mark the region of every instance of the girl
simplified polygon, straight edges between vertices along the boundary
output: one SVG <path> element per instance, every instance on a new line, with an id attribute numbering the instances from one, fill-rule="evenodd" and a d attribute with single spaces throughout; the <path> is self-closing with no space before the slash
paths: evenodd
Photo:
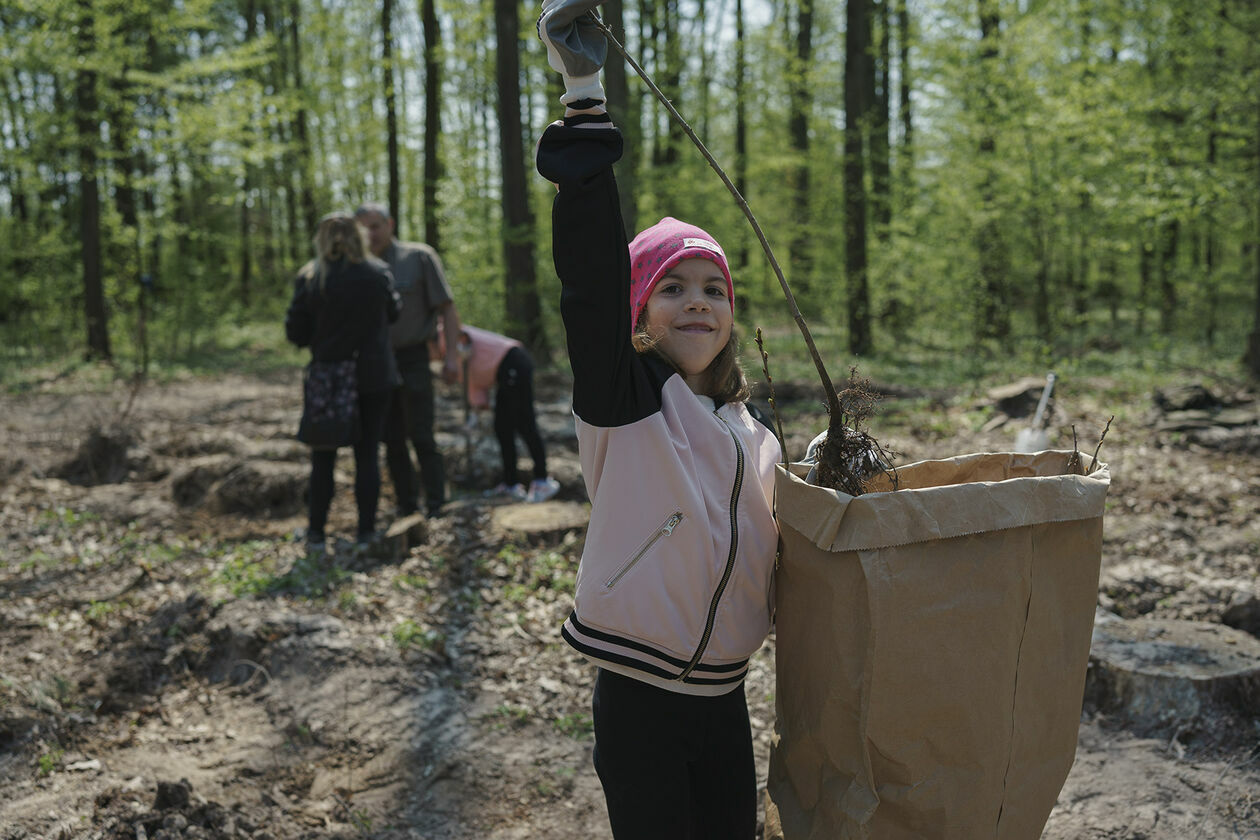
<path id="1" fill-rule="evenodd" d="M 355 462 L 355 496 L 358 509 L 357 542 L 365 545 L 373 539 L 380 484 L 378 448 L 390 392 L 400 381 L 389 341 L 388 324 L 398 318 L 400 302 L 387 267 L 366 255 L 364 235 L 351 214 L 335 213 L 321 219 L 315 238 L 316 258 L 300 269 L 285 324 L 287 338 L 298 346 L 310 346 L 313 361 L 328 362 L 355 360 L 361 436 L 353 446 Z M 307 543 L 311 550 L 322 552 L 325 548 L 325 528 L 334 488 L 333 471 L 337 448 L 312 448 Z"/>
<path id="2" fill-rule="evenodd" d="M 533 382 L 534 365 L 531 357 L 520 341 L 462 323 L 458 354 L 461 360 L 460 373 L 468 409 L 477 410 L 491 407 L 490 388 L 495 388 L 493 405 L 494 431 L 499 444 L 503 470 L 503 481 L 486 495 L 505 496 L 534 503 L 552 498 L 560 489 L 559 483 L 548 475 L 545 446 L 537 426 Z M 533 461 L 533 477 L 527 489 L 521 481 L 517 463 L 516 439 L 518 435 L 523 439 Z M 434 355 L 444 359 L 446 351 L 444 330 L 440 329 Z M 476 419 L 469 417 L 470 426 Z"/>
<path id="3" fill-rule="evenodd" d="M 596 768 L 603 786 L 615 838 L 709 838 L 752 840 L 756 824 L 755 770 L 743 682 L 751 655 L 759 649 L 771 625 L 770 587 L 778 536 L 772 509 L 772 478 L 780 448 L 768 430 L 750 416 L 744 404 L 748 389 L 738 362 L 732 331 L 733 288 L 723 250 L 703 229 L 667 217 L 626 243 L 612 166 L 622 153 L 622 139 L 605 112 L 596 56 L 593 77 L 589 49 L 595 34 L 578 17 L 598 3 L 589 0 L 548 0 L 538 27 L 556 67 L 566 75 L 565 119 L 550 126 L 539 143 L 538 169 L 559 188 L 553 208 L 553 254 L 563 288 L 561 303 L 574 379 L 573 402 L 583 474 L 593 508 L 572 612 L 561 631 L 566 641 L 598 666 L 593 699 Z"/>

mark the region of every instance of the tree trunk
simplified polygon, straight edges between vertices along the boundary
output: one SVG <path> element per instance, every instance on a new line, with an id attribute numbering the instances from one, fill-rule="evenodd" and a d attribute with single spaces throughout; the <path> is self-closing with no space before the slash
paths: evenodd
<path id="1" fill-rule="evenodd" d="M 747 73 L 745 43 L 745 30 L 743 0 L 735 0 L 735 8 L 736 26 L 734 82 L 735 106 L 735 137 L 734 184 L 742 197 L 748 200 L 747 167 L 747 136 L 748 132 L 746 99 Z M 737 249 L 736 265 L 741 271 L 749 265 L 749 250 L 742 237 Z"/>
<path id="2" fill-rule="evenodd" d="M 296 268 L 308 250 L 306 244 L 314 231 L 300 231 L 298 217 L 298 199 L 300 179 L 297 174 L 297 156 L 293 149 L 296 120 L 276 121 L 273 140 L 284 152 L 276 158 L 273 173 L 282 193 L 284 226 L 284 249 L 291 267 Z M 276 94 L 291 88 L 290 60 L 287 47 L 289 41 L 288 28 L 284 15 L 289 0 L 275 0 L 264 5 L 265 23 L 274 40 L 275 67 L 273 80 Z"/>
<path id="3" fill-rule="evenodd" d="M 1255 289 L 1253 327 L 1249 337 L 1248 346 L 1244 356 L 1245 364 L 1255 378 L 1260 379 L 1260 109 L 1257 109 L 1254 164 L 1253 169 L 1256 174 L 1256 191 L 1253 195 L 1255 202 L 1255 228 L 1253 233 L 1252 252 L 1254 263 Z"/>
<path id="4" fill-rule="evenodd" d="M 1206 311 L 1205 342 L 1210 349 L 1215 341 L 1217 325 L 1218 285 L 1219 281 L 1216 272 L 1216 252 L 1217 248 L 1214 200 L 1204 210 L 1204 290 Z M 1217 157 L 1219 107 L 1214 102 L 1209 117 L 1208 153 L 1207 160 L 1209 177 L 1215 180 L 1215 173 Z"/>
<path id="5" fill-rule="evenodd" d="M 424 37 L 425 100 L 424 155 L 423 174 L 424 236 L 427 243 L 440 253 L 441 245 L 439 220 L 440 212 L 438 187 L 443 175 L 440 156 L 439 139 L 441 132 L 441 115 L 442 47 L 440 26 L 435 7 L 435 0 L 421 0 L 421 14 Z"/>
<path id="6" fill-rule="evenodd" d="M 868 58 L 870 25 L 869 0 L 847 0 L 845 47 L 845 96 L 844 162 L 843 167 L 846 248 L 845 262 L 848 291 L 848 315 L 849 351 L 855 355 L 865 355 L 873 351 L 867 267 L 866 198 L 864 181 L 865 173 L 863 142 L 866 103 L 865 96 L 869 83 L 865 76 L 871 66 Z"/>
<path id="7" fill-rule="evenodd" d="M 1174 219 L 1164 224 L 1161 232 L 1162 244 L 1159 269 L 1161 330 L 1166 337 L 1171 337 L 1176 324 L 1176 313 L 1178 298 L 1175 277 L 1177 256 L 1180 234 L 1180 222 Z"/>
<path id="8" fill-rule="evenodd" d="M 977 337 L 992 338 L 1004 343 L 1010 334 L 1009 258 L 1001 230 L 997 205 L 996 140 L 991 121 L 998 104 L 994 89 L 1001 71 L 998 66 L 1000 25 L 998 0 L 979 0 L 981 79 L 980 106 L 981 137 L 979 143 L 979 159 L 983 172 L 980 188 L 980 220 L 976 239 L 980 278 Z"/>
<path id="9" fill-rule="evenodd" d="M 899 181 L 904 200 L 903 208 L 911 205 L 912 201 L 913 167 L 914 163 L 912 107 L 911 97 L 912 91 L 912 77 L 910 61 L 910 42 L 911 28 L 908 7 L 908 0 L 897 0 L 897 16 L 899 59 L 899 115 L 902 126 L 902 137 L 899 159 Z"/>
<path id="10" fill-rule="evenodd" d="M 546 364 L 549 353 L 541 316 L 536 277 L 534 247 L 535 224 L 529 198 L 522 130 L 519 51 L 519 0 L 495 0 L 496 60 L 502 179 L 503 246 L 506 273 L 505 288 L 506 322 L 510 334 L 520 339 L 541 364 Z"/>
<path id="11" fill-rule="evenodd" d="M 400 190 L 398 125 L 395 90 L 394 51 L 394 40 L 392 28 L 393 8 L 393 0 L 382 0 L 381 17 L 383 44 L 382 64 L 384 87 L 384 97 L 386 112 L 386 123 L 388 167 L 388 204 L 391 217 L 395 220 L 395 233 L 401 238 L 402 217 L 400 203 Z"/>
<path id="12" fill-rule="evenodd" d="M 1027 215 L 1029 231 L 1035 245 L 1036 267 L 1034 281 L 1034 322 L 1038 337 L 1047 344 L 1052 340 L 1053 326 L 1050 309 L 1050 291 L 1049 284 L 1051 272 L 1050 236 L 1044 214 L 1038 202 L 1040 196 L 1046 193 L 1045 187 L 1041 181 L 1031 131 L 1025 126 L 1025 144 L 1029 167 L 1029 198 Z"/>
<path id="13" fill-rule="evenodd" d="M 666 86 L 662 89 L 667 91 L 676 105 L 682 97 L 681 79 L 683 67 L 681 44 L 682 37 L 680 30 L 681 19 L 678 0 L 664 0 L 662 5 L 663 17 L 663 52 L 665 63 L 664 81 Z M 678 163 L 684 138 L 681 129 L 667 115 L 662 114 L 665 128 L 665 145 L 662 163 L 669 168 Z"/>
<path id="14" fill-rule="evenodd" d="M 878 14 L 879 34 L 876 69 L 872 76 L 876 83 L 872 117 L 870 121 L 870 154 L 872 174 L 872 209 L 875 220 L 875 232 L 881 244 L 886 244 L 889 239 L 892 215 L 890 146 L 891 108 L 890 86 L 891 82 L 891 65 L 889 0 L 878 0 Z"/>
<path id="15" fill-rule="evenodd" d="M 239 222 L 240 260 L 238 280 L 239 299 L 242 318 L 250 305 L 253 267 L 251 233 L 252 225 L 250 207 L 255 187 L 254 166 L 246 160 L 243 164 L 243 181 L 241 193 L 239 197 Z M 257 12 L 254 0 L 247 0 L 245 11 L 245 41 L 247 45 L 257 38 Z M 246 152 L 256 141 L 254 126 L 261 124 L 256 115 L 255 120 L 251 120 L 251 125 L 245 127 L 245 133 L 242 139 Z M 246 71 L 252 76 L 256 71 Z"/>
<path id="16" fill-rule="evenodd" d="M 792 74 L 789 123 L 789 135 L 796 162 L 793 189 L 793 230 L 791 251 L 789 255 L 790 275 L 796 294 L 807 300 L 812 288 L 812 260 L 811 247 L 814 240 L 812 233 L 810 168 L 809 117 L 812 108 L 811 75 L 813 20 L 813 0 L 798 0 L 795 63 Z"/>
<path id="17" fill-rule="evenodd" d="M 147 275 L 149 288 L 151 291 L 160 272 L 160 249 L 161 245 L 160 236 L 157 232 L 157 200 L 154 186 L 155 166 L 143 148 L 138 151 L 137 167 L 145 185 L 141 192 L 143 210 L 150 222 L 150 231 L 147 239 L 148 251 L 148 266 L 142 269 L 142 280 Z M 137 236 L 143 247 L 145 239 L 138 231 Z M 142 255 L 140 262 L 143 267 L 146 260 Z"/>
<path id="18" fill-rule="evenodd" d="M 14 82 L 5 77 L 5 97 L 7 126 L 13 137 L 14 153 L 9 162 L 11 166 L 9 184 L 14 216 L 23 222 L 29 221 L 29 214 L 24 175 L 26 163 L 21 157 L 21 153 L 29 149 L 29 142 L 24 142 L 24 115 L 32 112 L 22 100 L 20 85 L 16 84 L 16 74 L 13 74 Z"/>
<path id="19" fill-rule="evenodd" d="M 638 164 L 641 142 L 638 101 L 631 101 L 626 64 L 620 55 L 611 50 L 605 69 L 605 81 L 609 107 L 623 135 L 624 153 L 615 168 L 619 189 L 620 206 L 627 237 L 632 238 L 637 229 L 637 198 Z M 621 44 L 626 44 L 623 0 L 609 0 L 600 10 L 605 22 Z"/>
<path id="20" fill-rule="evenodd" d="M 1090 274 L 1092 249 L 1091 234 L 1095 223 L 1092 217 L 1092 202 L 1090 192 L 1082 188 L 1077 195 L 1076 240 L 1076 251 L 1071 270 L 1071 289 L 1073 310 L 1077 317 L 1077 323 L 1083 325 L 1088 317 L 1090 292 Z M 1082 90 L 1088 91 L 1095 86 L 1095 74 L 1093 70 L 1093 56 L 1095 51 L 1092 37 L 1093 21 L 1091 8 L 1082 4 L 1079 24 L 1080 40 L 1080 57 L 1082 71 L 1080 83 Z M 1087 159 L 1090 153 L 1085 136 L 1072 141 L 1078 159 Z M 1083 105 L 1085 116 L 1091 118 L 1094 107 L 1087 97 Z"/>
<path id="21" fill-rule="evenodd" d="M 98 106 L 97 75 L 94 70 L 82 69 L 77 73 L 75 85 L 75 114 L 80 172 L 80 236 L 84 289 L 84 301 L 87 332 L 87 359 L 112 360 L 102 274 L 101 253 L 100 207 L 97 174 L 97 145 L 100 141 Z M 84 67 L 92 67 L 91 54 L 95 46 L 93 9 L 90 0 L 78 0 L 78 15 L 77 54 Z"/>
<path id="22" fill-rule="evenodd" d="M 1214 197 L 1204 210 L 1204 237 L 1205 265 L 1204 282 L 1206 310 L 1205 341 L 1210 350 L 1214 345 L 1218 326 L 1219 280 L 1217 273 L 1217 226 L 1216 222 L 1217 202 Z M 1217 170 L 1218 144 L 1220 140 L 1220 103 L 1217 97 L 1213 102 L 1209 116 L 1209 125 L 1207 159 L 1207 176 L 1213 182 L 1217 182 Z M 1225 75 L 1229 70 L 1223 46 L 1219 42 L 1215 49 L 1216 71 Z M 1218 4 L 1218 17 L 1222 26 L 1229 26 L 1228 6 L 1226 0 Z"/>
<path id="23" fill-rule="evenodd" d="M 706 0 L 695 0 L 696 4 L 695 24 L 699 31 L 696 39 L 699 49 L 699 84 L 697 127 L 696 132 L 702 143 L 706 148 L 710 146 L 709 129 L 710 105 L 710 81 L 711 53 L 709 36 L 706 30 Z M 714 40 L 719 36 L 715 31 Z"/>
<path id="24" fill-rule="evenodd" d="M 314 198 L 312 150 L 308 127 L 308 113 L 305 104 L 307 93 L 304 87 L 301 65 L 300 38 L 300 0 L 290 0 L 290 44 L 294 89 L 300 102 L 294 118 L 294 131 L 297 141 L 297 174 L 299 181 L 300 201 L 305 228 L 299 239 L 306 240 L 314 234 L 319 219 Z"/>
<path id="25" fill-rule="evenodd" d="M 1146 326 L 1146 315 L 1154 271 L 1154 246 L 1151 240 L 1153 228 L 1153 223 L 1148 222 L 1143 225 L 1139 245 L 1140 249 L 1139 258 L 1139 281 L 1137 299 L 1137 320 L 1136 329 L 1139 336 L 1144 335 Z"/>

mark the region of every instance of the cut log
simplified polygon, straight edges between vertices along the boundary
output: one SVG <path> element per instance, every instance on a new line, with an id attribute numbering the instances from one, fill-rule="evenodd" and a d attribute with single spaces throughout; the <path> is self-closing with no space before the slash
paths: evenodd
<path id="1" fill-rule="evenodd" d="M 1156 424 L 1156 431 L 1165 432 L 1193 430 L 1210 428 L 1215 425 L 1213 412 L 1205 409 L 1188 409 L 1167 412 Z"/>
<path id="2" fill-rule="evenodd" d="M 1027 377 L 1014 383 L 993 388 L 988 393 L 988 398 L 997 410 L 1014 419 L 1032 417 L 1046 383 L 1045 378 Z M 1051 410 L 1048 404 L 1047 411 Z"/>
<path id="3" fill-rule="evenodd" d="M 1212 391 L 1200 383 L 1191 383 L 1157 389 L 1152 396 L 1153 401 L 1157 407 L 1166 412 L 1180 411 L 1196 409 L 1209 409 L 1219 407 L 1221 402 Z"/>
<path id="4" fill-rule="evenodd" d="M 1222 409 L 1213 418 L 1216 425 L 1226 427 L 1235 427 L 1254 426 L 1260 424 L 1260 406 L 1254 405 Z"/>
<path id="5" fill-rule="evenodd" d="M 1216 708 L 1229 708 L 1252 716 L 1260 712 L 1260 641 L 1246 633 L 1222 625 L 1205 622 L 1138 618 L 1126 620 L 1100 610 L 1095 624 L 1085 698 L 1103 711 L 1115 713 L 1138 725 L 1161 725 L 1192 720 Z"/>

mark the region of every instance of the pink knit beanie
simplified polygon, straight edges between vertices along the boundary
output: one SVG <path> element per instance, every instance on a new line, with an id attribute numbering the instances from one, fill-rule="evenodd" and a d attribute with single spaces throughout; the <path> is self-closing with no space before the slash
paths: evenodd
<path id="1" fill-rule="evenodd" d="M 629 245 L 631 273 L 630 303 L 633 329 L 657 283 L 676 265 L 683 260 L 697 257 L 707 259 L 718 265 L 727 283 L 728 300 L 734 312 L 733 286 L 725 254 L 714 238 L 702 229 L 670 217 L 665 218 L 639 233 Z"/>

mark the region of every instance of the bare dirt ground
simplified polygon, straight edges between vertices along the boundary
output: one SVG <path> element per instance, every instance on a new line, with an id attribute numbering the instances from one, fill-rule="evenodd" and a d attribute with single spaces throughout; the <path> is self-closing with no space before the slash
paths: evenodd
<path id="1" fill-rule="evenodd" d="M 591 753 L 589 695 L 593 673 L 559 638 L 582 545 L 582 489 L 563 380 L 540 381 L 541 419 L 561 497 L 530 510 L 530 528 L 513 527 L 507 508 L 481 499 L 497 451 L 485 430 L 471 448 L 461 434 L 445 434 L 456 502 L 406 556 L 355 553 L 343 538 L 329 562 L 307 558 L 293 533 L 304 524 L 305 449 L 291 440 L 300 405 L 297 373 L 268 380 L 229 377 L 105 394 L 69 395 L 56 382 L 0 401 L 0 840 L 27 838 L 495 838 L 609 838 Z M 1260 447 L 1244 435 L 1216 439 L 1160 428 L 1148 395 L 1126 407 L 1079 395 L 1063 397 L 1056 421 L 1060 448 L 1071 424 L 1090 431 L 1081 448 L 1091 450 L 1107 413 L 1121 413 L 1101 452 L 1113 471 L 1099 603 L 1120 614 L 1218 621 L 1236 594 L 1255 588 L 1260 532 Z M 1260 729 L 1253 714 L 1214 709 L 1197 718 L 1137 726 L 1088 706 L 1082 716 L 1077 761 L 1045 830 L 1045 838 L 1260 838 Z M 1011 447 L 1012 429 L 985 423 L 992 411 L 950 394 L 908 394 L 885 401 L 889 446 L 905 461 Z M 774 639 L 755 658 L 747 686 L 762 784 L 774 721 Z M 353 528 L 349 457 L 340 462 L 332 525 L 344 535 Z M 795 454 L 824 423 L 821 412 L 788 441 Z M 449 394 L 439 424 L 456 431 L 464 417 Z M 1240 405 L 1255 395 L 1233 390 Z"/>

